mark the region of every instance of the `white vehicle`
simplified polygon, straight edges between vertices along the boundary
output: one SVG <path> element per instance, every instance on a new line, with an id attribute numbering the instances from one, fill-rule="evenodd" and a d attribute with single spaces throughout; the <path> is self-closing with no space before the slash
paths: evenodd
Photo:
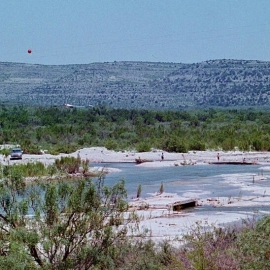
<path id="1" fill-rule="evenodd" d="M 10 156 L 10 160 L 15 159 L 22 159 L 23 151 L 19 148 L 13 148 L 11 151 Z"/>

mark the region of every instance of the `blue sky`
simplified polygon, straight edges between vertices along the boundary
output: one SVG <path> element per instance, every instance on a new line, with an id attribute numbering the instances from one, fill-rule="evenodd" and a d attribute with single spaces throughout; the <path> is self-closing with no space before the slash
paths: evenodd
<path id="1" fill-rule="evenodd" d="M 270 61 L 270 0 L 265 0 L 52 0 L 0 0 L 0 62 L 16 62 L 42 64 L 84 64 L 96 62 L 131 61 L 171 62 L 182 63 L 195 63 L 208 60 L 219 59 L 237 59 Z M 32 54 L 26 53 L 30 47 Z"/>

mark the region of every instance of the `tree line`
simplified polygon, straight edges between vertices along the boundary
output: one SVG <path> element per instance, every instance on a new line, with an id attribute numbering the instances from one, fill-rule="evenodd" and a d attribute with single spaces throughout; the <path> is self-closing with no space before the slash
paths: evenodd
<path id="1" fill-rule="evenodd" d="M 212 149 L 234 150 L 237 146 L 239 150 L 269 151 L 270 147 L 270 111 L 247 109 L 210 109 L 186 111 L 165 111 L 114 109 L 103 106 L 84 109 L 80 108 L 67 109 L 60 107 L 31 107 L 19 106 L 9 107 L 2 105 L 0 109 L 0 144 L 20 144 L 25 153 L 39 153 L 42 148 L 53 154 L 72 152 L 80 148 L 95 146 L 104 146 L 111 150 L 121 150 L 134 149 L 138 151 L 150 151 L 152 147 L 171 152 L 182 152 Z"/>

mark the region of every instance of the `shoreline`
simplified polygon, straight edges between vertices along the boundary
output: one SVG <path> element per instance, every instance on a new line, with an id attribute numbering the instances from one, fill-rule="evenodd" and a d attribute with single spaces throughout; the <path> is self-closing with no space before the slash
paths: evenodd
<path id="1" fill-rule="evenodd" d="M 207 165 L 213 163 L 217 164 L 230 163 L 240 163 L 247 164 L 254 163 L 261 165 L 270 164 L 270 152 L 259 152 L 251 151 L 247 152 L 241 151 L 219 151 L 215 150 L 197 151 L 190 151 L 186 153 L 174 153 L 156 149 L 149 152 L 123 151 L 117 151 L 109 150 L 104 147 L 91 147 L 89 148 L 83 148 L 69 154 L 65 154 L 53 155 L 45 153 L 39 155 L 23 154 L 22 160 L 9 160 L 9 157 L 5 158 L 0 154 L 0 163 L 5 165 L 18 163 L 18 164 L 30 162 L 41 162 L 47 165 L 54 163 L 55 160 L 64 157 L 77 157 L 78 155 L 84 160 L 89 160 L 90 165 L 100 163 L 136 163 L 136 159 L 148 160 L 135 166 L 155 167 L 174 166 L 199 165 Z M 164 155 L 164 160 L 162 160 L 162 152 Z M 216 157 L 219 153 L 219 159 Z"/>

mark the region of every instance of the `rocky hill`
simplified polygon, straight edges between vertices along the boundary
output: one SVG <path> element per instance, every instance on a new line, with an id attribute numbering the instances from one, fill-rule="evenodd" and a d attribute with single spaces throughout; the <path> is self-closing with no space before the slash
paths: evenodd
<path id="1" fill-rule="evenodd" d="M 242 60 L 212 60 L 193 64 L 149 62 L 122 62 L 96 63 L 77 65 L 40 65 L 0 62 L 0 98 L 1 102 L 32 104 L 41 106 L 62 105 L 66 103 L 82 106 L 105 104 L 111 107 L 120 108 L 172 109 L 178 109 L 190 107 L 229 107 L 233 106 L 244 107 L 270 107 L 270 62 L 264 62 L 253 60 L 248 61 Z"/>

